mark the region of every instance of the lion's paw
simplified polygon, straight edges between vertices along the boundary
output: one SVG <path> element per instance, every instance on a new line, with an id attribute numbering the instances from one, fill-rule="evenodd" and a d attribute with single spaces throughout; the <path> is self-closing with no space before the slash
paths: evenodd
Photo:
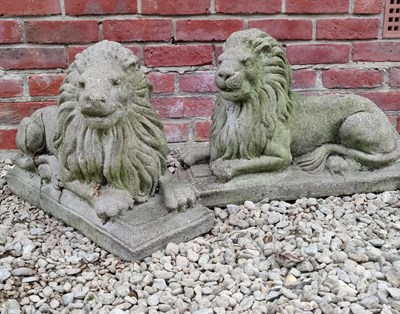
<path id="1" fill-rule="evenodd" d="M 176 177 L 169 173 L 161 177 L 159 183 L 160 193 L 164 201 L 165 206 L 169 212 L 176 210 L 183 211 L 189 207 L 193 206 L 197 198 L 197 192 L 194 186 L 188 183 L 179 181 Z"/>
<path id="2" fill-rule="evenodd" d="M 115 193 L 106 193 L 105 195 L 101 195 L 94 197 L 93 202 L 93 206 L 98 217 L 102 219 L 108 219 L 122 214 L 129 208 L 133 207 L 134 203 L 133 199 L 128 192 L 124 191 L 115 191 Z"/>
<path id="3" fill-rule="evenodd" d="M 221 182 L 225 182 L 231 180 L 234 176 L 234 170 L 232 166 L 232 161 L 228 160 L 226 160 L 218 159 L 211 163 L 210 168 L 213 174 L 217 179 L 217 181 Z"/>
<path id="4" fill-rule="evenodd" d="M 197 197 L 195 189 L 192 185 L 188 184 L 178 184 L 166 189 L 163 196 L 166 208 L 170 211 L 178 210 L 179 211 L 183 211 L 193 206 Z"/>
<path id="5" fill-rule="evenodd" d="M 192 145 L 194 146 L 188 146 L 183 148 L 180 152 L 179 160 L 181 161 L 188 166 L 192 166 L 196 164 L 204 163 L 208 161 L 210 155 L 209 148 L 208 146 L 198 146 Z"/>

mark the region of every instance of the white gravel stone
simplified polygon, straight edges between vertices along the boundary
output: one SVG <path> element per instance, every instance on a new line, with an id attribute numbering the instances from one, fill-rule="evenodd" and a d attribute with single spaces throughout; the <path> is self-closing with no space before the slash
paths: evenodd
<path id="1" fill-rule="evenodd" d="M 386 287 L 386 291 L 390 294 L 389 295 L 396 300 L 400 300 L 400 289 L 398 288 L 392 288 L 388 287 L 387 289 Z"/>
<path id="2" fill-rule="evenodd" d="M 62 297 L 64 306 L 65 305 L 68 305 L 74 301 L 74 297 L 73 293 L 68 293 L 66 295 L 65 293 Z"/>
<path id="3" fill-rule="evenodd" d="M 229 204 L 225 207 L 227 207 L 227 210 L 230 215 L 235 215 L 239 213 L 240 209 L 240 207 L 236 205 L 232 204 Z"/>
<path id="4" fill-rule="evenodd" d="M 12 299 L 5 301 L 5 306 L 6 314 L 19 314 L 21 313 L 21 309 L 20 305 L 17 300 L 13 299 Z"/>
<path id="5" fill-rule="evenodd" d="M 254 210 L 256 206 L 255 205 L 252 201 L 245 201 L 244 206 L 246 208 L 250 210 Z"/>
<path id="6" fill-rule="evenodd" d="M 60 305 L 60 302 L 57 300 L 52 300 L 50 303 L 50 307 L 53 309 L 57 309 Z"/>
<path id="7" fill-rule="evenodd" d="M 197 262 L 199 259 L 199 254 L 194 251 L 190 249 L 188 249 L 187 253 L 187 257 L 190 262 Z"/>
<path id="8" fill-rule="evenodd" d="M 168 243 L 168 245 L 167 245 L 165 250 L 167 255 L 176 256 L 179 252 L 179 246 L 177 244 L 173 243 Z"/>
<path id="9" fill-rule="evenodd" d="M 11 272 L 7 269 L 0 269 L 0 282 L 2 282 L 6 280 L 11 276 Z"/>
<path id="10" fill-rule="evenodd" d="M 151 306 L 155 306 L 159 304 L 160 300 L 159 301 L 159 296 L 156 294 L 154 294 L 150 296 L 147 300 L 148 305 Z"/>
<path id="11" fill-rule="evenodd" d="M 312 244 L 311 244 L 304 249 L 306 250 L 304 250 L 306 254 L 310 256 L 314 256 L 318 253 L 318 249 L 316 244 L 314 243 Z"/>
<path id="12" fill-rule="evenodd" d="M 17 268 L 12 270 L 11 273 L 14 276 L 31 276 L 35 273 L 34 272 L 32 269 L 24 267 L 20 267 L 22 268 Z"/>
<path id="13" fill-rule="evenodd" d="M 277 212 L 270 212 L 268 216 L 268 222 L 270 225 L 274 225 L 281 221 L 281 214 Z"/>

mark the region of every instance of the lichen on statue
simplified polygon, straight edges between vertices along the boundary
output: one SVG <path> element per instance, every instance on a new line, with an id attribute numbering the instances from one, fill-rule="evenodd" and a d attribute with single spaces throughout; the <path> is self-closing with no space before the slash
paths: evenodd
<path id="1" fill-rule="evenodd" d="M 17 136 L 18 146 L 29 158 L 20 158 L 19 165 L 36 170 L 41 176 L 74 192 L 91 203 L 100 217 L 113 217 L 123 212 L 134 204 L 144 202 L 155 193 L 160 181 L 170 181 L 169 188 L 174 186 L 173 180 L 167 180 L 163 177 L 166 173 L 166 159 L 168 148 L 162 125 L 150 102 L 152 86 L 140 68 L 139 60 L 130 50 L 115 42 L 103 41 L 90 47 L 77 56 L 75 60 L 68 69 L 66 77 L 60 89 L 59 102 L 58 107 L 50 107 L 39 110 L 21 122 Z M 194 201 L 194 192 L 189 189 L 179 191 L 180 207 L 184 207 Z M 177 208 L 178 196 L 171 190 L 166 200 L 168 207 Z"/>
<path id="2" fill-rule="evenodd" d="M 223 52 L 219 57 L 215 80 L 219 90 L 213 111 L 210 141 L 210 147 L 197 151 L 189 149 L 182 153 L 181 159 L 190 166 L 209 156 L 212 173 L 222 182 L 240 175 L 285 170 L 292 162 L 305 171 L 313 173 L 329 170 L 332 174 L 345 172 L 350 170 L 371 169 L 389 165 L 400 158 L 399 136 L 384 114 L 371 100 L 355 95 L 338 95 L 304 96 L 292 92 L 291 88 L 292 76 L 285 52 L 281 45 L 269 35 L 257 29 L 251 29 L 234 33 L 226 41 Z"/>

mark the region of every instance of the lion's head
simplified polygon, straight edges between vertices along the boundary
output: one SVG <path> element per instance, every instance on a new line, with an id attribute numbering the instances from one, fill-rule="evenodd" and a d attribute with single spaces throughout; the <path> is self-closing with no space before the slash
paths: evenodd
<path id="1" fill-rule="evenodd" d="M 257 29 L 250 29 L 234 33 L 229 37 L 224 45 L 224 51 L 218 58 L 219 63 L 215 79 L 219 92 L 213 112 L 211 136 L 211 161 L 218 159 L 236 159 L 240 158 L 249 159 L 263 155 L 268 143 L 273 136 L 278 121 L 285 122 L 288 118 L 292 104 L 291 93 L 291 70 L 284 51 L 280 44 L 273 38 L 264 32 Z"/>
<path id="2" fill-rule="evenodd" d="M 60 164 L 61 179 L 66 182 L 77 180 L 88 183 L 99 183 L 108 184 L 117 188 L 128 190 L 136 201 L 142 202 L 155 192 L 159 177 L 164 174 L 167 146 L 162 126 L 149 100 L 152 87 L 141 70 L 138 58 L 132 52 L 116 42 L 103 41 L 90 47 L 76 57 L 75 62 L 69 67 L 67 75 L 60 90 L 58 119 L 54 142 Z"/>

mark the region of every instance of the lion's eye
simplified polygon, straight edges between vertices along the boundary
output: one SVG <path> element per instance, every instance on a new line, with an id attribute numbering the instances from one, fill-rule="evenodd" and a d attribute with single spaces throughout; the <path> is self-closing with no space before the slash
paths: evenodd
<path id="1" fill-rule="evenodd" d="M 112 79 L 112 84 L 115 85 L 119 85 L 120 83 L 120 79 Z"/>

